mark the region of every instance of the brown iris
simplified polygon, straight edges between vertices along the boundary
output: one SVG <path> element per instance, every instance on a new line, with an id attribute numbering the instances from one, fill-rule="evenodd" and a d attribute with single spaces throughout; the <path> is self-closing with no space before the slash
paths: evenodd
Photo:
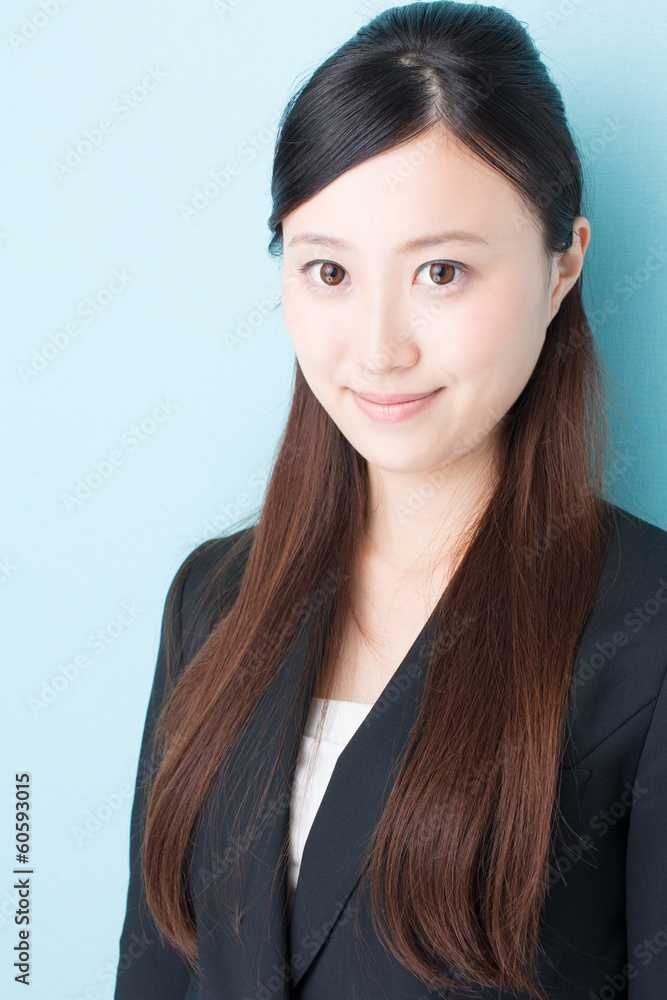
<path id="1" fill-rule="evenodd" d="M 339 284 L 344 272 L 342 268 L 332 263 L 325 263 L 320 266 L 319 275 L 326 284 L 331 285 L 335 285 Z"/>
<path id="2" fill-rule="evenodd" d="M 450 283 L 454 276 L 456 268 L 451 264 L 439 263 L 430 264 L 429 273 L 429 277 L 437 284 L 443 285 L 444 284 Z M 447 279 L 443 273 L 446 270 L 452 271 L 450 275 Z"/>

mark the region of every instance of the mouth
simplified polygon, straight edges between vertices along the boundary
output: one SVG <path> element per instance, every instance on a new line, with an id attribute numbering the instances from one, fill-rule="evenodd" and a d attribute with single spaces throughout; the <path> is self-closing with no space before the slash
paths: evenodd
<path id="1" fill-rule="evenodd" d="M 425 398 L 441 390 L 437 389 L 428 391 L 423 393 L 401 394 L 395 394 L 387 393 L 383 394 L 363 393 L 355 393 L 357 396 L 370 402 L 382 405 L 390 405 L 409 402 Z"/>
<path id="2" fill-rule="evenodd" d="M 377 422 L 396 422 L 405 420 L 423 411 L 444 391 L 445 387 L 440 388 L 424 393 L 395 394 L 353 393 L 357 407 L 368 417 Z"/>

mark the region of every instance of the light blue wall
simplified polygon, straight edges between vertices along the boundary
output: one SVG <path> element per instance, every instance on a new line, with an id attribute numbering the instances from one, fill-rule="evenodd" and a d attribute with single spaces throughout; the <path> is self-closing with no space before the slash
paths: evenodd
<path id="1" fill-rule="evenodd" d="M 1 389 L 5 410 L 0 565 L 4 679 L 1 834 L 4 863 L 0 871 L 0 994 L 8 998 L 27 995 L 13 980 L 13 789 L 14 771 L 32 773 L 32 1000 L 110 999 L 125 901 L 131 791 L 167 587 L 178 565 L 195 544 L 257 507 L 288 407 L 294 355 L 278 309 L 279 265 L 267 255 L 271 155 L 278 114 L 298 83 L 384 4 L 245 0 L 96 0 L 7 1 L 2 10 L 0 85 L 4 107 L 0 234 L 4 314 Z M 526 23 L 561 87 L 575 133 L 588 155 L 593 238 L 587 261 L 602 357 L 619 388 L 611 434 L 617 455 L 609 476 L 619 503 L 666 528 L 667 306 L 665 210 L 665 6 L 655 1 L 629 5 L 602 0 L 534 0 L 506 5 Z M 97 470 L 101 484 L 72 504 L 76 483 Z M 87 134 L 91 150 L 65 169 L 58 167 Z M 197 188 L 209 194 L 188 214 Z M 232 160 L 239 170 L 223 176 Z"/>

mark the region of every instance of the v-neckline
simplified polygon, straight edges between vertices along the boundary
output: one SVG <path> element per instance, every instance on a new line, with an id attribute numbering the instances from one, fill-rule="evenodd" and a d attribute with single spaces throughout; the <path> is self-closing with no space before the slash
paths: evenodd
<path id="1" fill-rule="evenodd" d="M 379 707 L 395 684 L 404 667 L 410 662 L 414 660 L 418 647 L 422 647 L 421 652 L 423 657 L 424 641 L 433 628 L 437 613 L 445 599 L 451 583 L 451 576 L 423 626 L 375 701 L 370 703 L 371 707 L 368 714 L 372 715 Z M 331 601 L 327 605 L 319 651 L 320 658 L 324 654 L 329 633 Z M 337 575 L 340 571 L 339 560 L 337 556 L 335 564 L 335 571 Z"/>
<path id="2" fill-rule="evenodd" d="M 438 610 L 445 599 L 454 574 L 450 574 L 445 585 L 420 631 L 390 677 L 382 690 L 374 702 L 356 702 L 360 704 L 371 704 L 370 715 L 374 711 L 380 702 L 386 695 L 392 684 L 408 659 L 412 658 L 417 646 L 422 643 L 427 633 L 432 629 Z M 320 663 L 325 654 L 329 630 L 332 598 L 330 595 L 326 608 L 318 652 Z M 340 572 L 340 558 L 338 554 L 334 557 L 333 572 L 338 579 Z M 314 700 L 312 693 L 315 687 L 311 687 L 309 694 L 309 703 Z M 344 699 L 319 699 L 323 701 L 348 701 Z"/>
<path id="3" fill-rule="evenodd" d="M 299 873 L 287 925 L 291 955 L 303 954 L 303 940 L 309 940 L 314 928 L 332 925 L 338 918 L 358 883 L 367 842 L 384 809 L 398 771 L 393 765 L 402 759 L 421 703 L 427 664 L 433 645 L 435 618 L 449 588 L 449 581 L 427 620 L 355 732 L 340 753 L 310 828 L 303 848 Z M 323 620 L 318 655 L 322 656 L 329 631 L 331 603 L 329 601 Z M 293 988 L 302 977 L 315 955 L 309 955 L 301 966 L 294 969 Z M 310 693 L 314 682 L 314 664 L 310 678 Z"/>

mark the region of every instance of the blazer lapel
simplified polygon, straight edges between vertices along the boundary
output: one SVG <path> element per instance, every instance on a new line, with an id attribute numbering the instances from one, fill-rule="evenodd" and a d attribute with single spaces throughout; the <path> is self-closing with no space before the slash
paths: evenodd
<path id="1" fill-rule="evenodd" d="M 354 918 L 354 902 L 346 910 L 346 905 L 359 881 L 366 849 L 373 831 L 381 816 L 395 781 L 397 767 L 392 773 L 392 764 L 402 757 L 420 705 L 429 646 L 433 639 L 433 613 L 369 713 L 339 756 L 305 844 L 289 925 L 289 942 L 290 964 L 293 970 L 292 987 L 296 986 L 307 970 L 336 922 Z"/>

